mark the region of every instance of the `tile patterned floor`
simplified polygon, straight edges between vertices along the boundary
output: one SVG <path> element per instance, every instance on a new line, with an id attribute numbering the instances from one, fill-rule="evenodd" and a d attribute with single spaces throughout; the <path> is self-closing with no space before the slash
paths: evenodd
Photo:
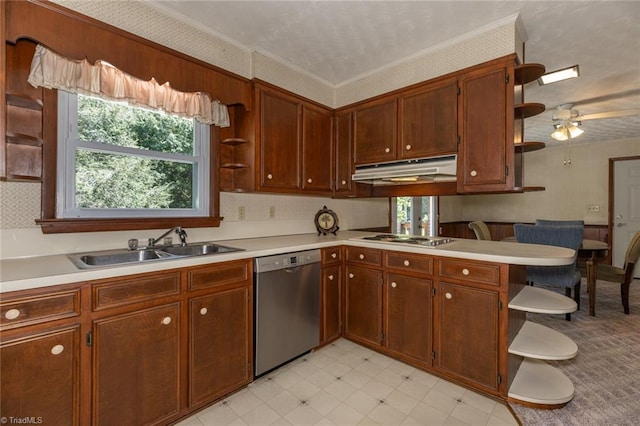
<path id="1" fill-rule="evenodd" d="M 180 422 L 178 426 L 305 425 L 341 426 L 362 425 L 496 425 L 518 425 L 516 421 L 504 405 L 344 339 L 340 339 L 332 344 L 298 359 L 256 380 L 246 388 Z"/>

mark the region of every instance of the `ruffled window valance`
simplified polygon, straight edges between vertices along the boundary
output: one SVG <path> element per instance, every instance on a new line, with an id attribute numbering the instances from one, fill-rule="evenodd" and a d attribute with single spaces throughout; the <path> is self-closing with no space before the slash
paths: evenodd
<path id="1" fill-rule="evenodd" d="M 200 92 L 180 92 L 170 87 L 169 82 L 159 85 L 153 77 L 149 82 L 139 79 L 124 72 L 104 61 L 97 61 L 93 66 L 86 59 L 74 60 L 61 56 L 41 45 L 37 45 L 31 66 L 28 82 L 35 87 L 43 87 L 51 89 L 60 89 L 68 92 L 95 96 L 118 101 L 124 100 L 131 104 L 165 111 L 165 112 L 195 119 L 202 123 L 225 127 L 229 127 L 229 117 L 227 107 L 216 100 L 212 101 L 208 93 Z"/>

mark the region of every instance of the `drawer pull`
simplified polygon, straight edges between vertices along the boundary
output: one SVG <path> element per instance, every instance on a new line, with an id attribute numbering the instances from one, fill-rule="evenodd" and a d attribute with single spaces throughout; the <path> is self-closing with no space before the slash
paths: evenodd
<path id="1" fill-rule="evenodd" d="M 200 309 L 200 314 L 204 316 L 205 315 L 207 314 L 208 310 L 206 307 L 204 307 Z"/>
<path id="2" fill-rule="evenodd" d="M 471 273 L 470 272 L 467 268 L 465 268 L 462 270 L 462 274 L 466 276 L 467 276 Z"/>
<path id="3" fill-rule="evenodd" d="M 360 254 L 359 257 L 362 261 L 365 257 L 365 255 L 364 254 Z"/>
<path id="4" fill-rule="evenodd" d="M 19 310 L 17 309 L 11 309 L 5 312 L 5 318 L 9 320 L 13 320 L 18 318 L 20 315 L 21 314 Z"/>
<path id="5" fill-rule="evenodd" d="M 350 279 L 354 278 L 354 274 L 352 273 L 350 273 L 349 276 L 349 278 L 352 278 Z"/>
<path id="6" fill-rule="evenodd" d="M 447 292 L 445 295 L 445 298 L 448 299 L 452 299 L 452 297 L 453 297 L 451 293 Z"/>
<path id="7" fill-rule="evenodd" d="M 336 254 L 335 252 L 331 254 L 331 256 L 333 259 L 337 258 L 337 252 Z"/>
<path id="8" fill-rule="evenodd" d="M 403 266 L 410 266 L 410 261 L 408 260 L 404 260 L 403 264 L 405 265 Z"/>
<path id="9" fill-rule="evenodd" d="M 54 355 L 58 355 L 61 354 L 64 350 L 64 346 L 60 344 L 56 344 L 58 345 L 54 345 L 51 349 L 51 353 Z"/>
<path id="10" fill-rule="evenodd" d="M 167 317 L 169 316 L 162 318 L 162 323 L 163 325 L 167 325 L 171 323 L 171 317 Z"/>
<path id="11" fill-rule="evenodd" d="M 391 285 L 392 288 L 396 288 L 397 287 L 397 283 L 396 282 L 392 282 Z"/>

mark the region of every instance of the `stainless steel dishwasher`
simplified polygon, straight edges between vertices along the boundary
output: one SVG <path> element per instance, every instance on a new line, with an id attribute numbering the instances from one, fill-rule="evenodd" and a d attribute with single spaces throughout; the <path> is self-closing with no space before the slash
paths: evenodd
<path id="1" fill-rule="evenodd" d="M 259 376 L 279 366 L 319 345 L 320 309 L 320 287 L 321 271 L 320 267 L 321 253 L 319 249 L 256 258 L 254 271 L 255 281 L 255 377 Z"/>

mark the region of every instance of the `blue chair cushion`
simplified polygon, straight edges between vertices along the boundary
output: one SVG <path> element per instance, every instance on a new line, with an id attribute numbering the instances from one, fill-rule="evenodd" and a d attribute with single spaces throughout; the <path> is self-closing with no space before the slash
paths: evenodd
<path id="1" fill-rule="evenodd" d="M 520 243 L 530 243 L 570 248 L 576 251 L 575 259 L 577 255 L 577 250 L 582 243 L 584 232 L 584 227 L 579 225 L 558 226 L 552 225 L 543 225 L 515 224 L 514 229 L 516 240 Z M 576 284 L 580 282 L 581 276 L 580 272 L 576 268 L 576 263 L 574 259 L 573 264 L 561 266 L 527 266 L 527 281 L 540 284 L 544 284 L 567 287 L 573 288 Z"/>

